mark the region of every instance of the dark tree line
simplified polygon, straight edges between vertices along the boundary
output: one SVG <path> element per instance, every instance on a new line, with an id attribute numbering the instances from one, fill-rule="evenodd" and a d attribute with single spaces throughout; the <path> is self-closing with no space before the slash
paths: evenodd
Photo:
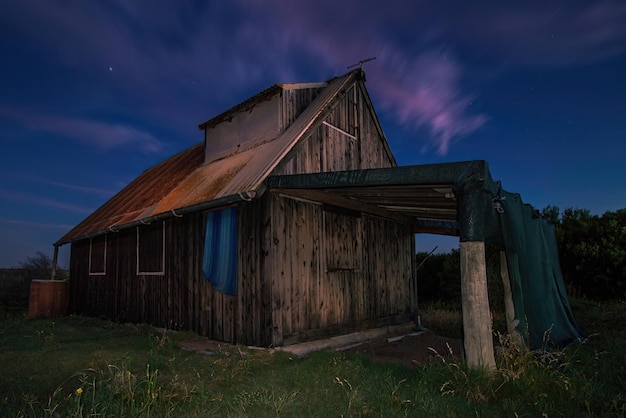
<path id="1" fill-rule="evenodd" d="M 422 252 L 416 254 L 416 263 L 421 265 L 417 271 L 418 283 L 418 296 L 420 303 L 439 300 L 445 301 L 447 306 L 461 308 L 460 252 L 454 248 L 450 253 L 429 255 L 428 253 Z M 504 310 L 502 294 L 503 286 L 500 274 L 500 249 L 487 245 L 485 254 L 490 306 L 495 309 Z"/>
<path id="2" fill-rule="evenodd" d="M 36 279 L 50 279 L 52 270 L 52 259 L 46 254 L 42 252 L 37 252 L 32 256 L 27 257 L 20 263 L 18 268 L 4 269 L 0 269 L 0 312 L 4 309 L 18 308 L 23 309 L 28 308 L 28 304 L 31 280 Z M 64 269 L 57 269 L 56 279 L 63 280 L 68 278 L 68 272 Z"/>
<path id="3" fill-rule="evenodd" d="M 592 215 L 589 210 L 568 208 L 561 212 L 558 207 L 548 206 L 541 212 L 554 225 L 559 251 L 561 267 L 565 281 L 570 291 L 576 295 L 598 300 L 615 299 L 626 299 L 626 209 L 621 209 L 613 212 L 608 211 L 601 215 Z"/>
<path id="4" fill-rule="evenodd" d="M 20 264 L 20 268 L 28 275 L 32 278 L 41 279 L 48 279 L 51 277 L 52 265 L 52 260 L 49 256 L 42 252 L 38 251 L 35 255 L 27 257 Z"/>
<path id="5" fill-rule="evenodd" d="M 562 273 L 570 295 L 596 300 L 626 299 L 626 209 L 606 212 L 602 215 L 592 215 L 589 210 L 568 208 L 562 211 L 556 206 L 548 206 L 542 210 L 542 215 L 554 225 Z M 430 256 L 426 253 L 418 253 L 415 258 L 418 264 L 428 257 L 418 271 L 418 289 L 420 301 L 443 300 L 460 303 L 460 283 L 459 250 L 454 250 L 448 254 L 435 254 Z M 490 291 L 490 302 L 499 303 L 500 298 L 497 294 L 501 289 L 498 249 L 487 246 L 486 253 L 488 284 Z M 492 290 L 497 296 L 491 297 Z"/>

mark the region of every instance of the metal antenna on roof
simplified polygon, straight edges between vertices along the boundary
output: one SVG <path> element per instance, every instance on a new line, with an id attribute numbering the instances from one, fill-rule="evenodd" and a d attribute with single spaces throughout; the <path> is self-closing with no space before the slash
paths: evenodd
<path id="1" fill-rule="evenodd" d="M 376 59 L 376 57 L 370 57 L 372 58 L 368 58 L 361 60 L 358 62 L 354 64 L 347 67 L 347 69 L 351 69 L 358 66 L 361 70 L 363 68 L 363 64 L 367 62 L 372 61 Z"/>

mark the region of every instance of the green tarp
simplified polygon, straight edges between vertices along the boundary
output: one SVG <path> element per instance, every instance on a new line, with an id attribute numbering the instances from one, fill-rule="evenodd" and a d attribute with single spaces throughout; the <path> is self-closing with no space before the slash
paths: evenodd
<path id="1" fill-rule="evenodd" d="M 522 201 L 520 195 L 501 191 L 501 200 L 496 200 L 496 206 L 500 208 L 498 216 L 506 253 L 516 318 L 519 322 L 516 328 L 526 339 L 532 349 L 559 347 L 584 339 L 582 333 L 575 321 L 570 307 L 561 271 L 554 229 L 536 210 Z"/>

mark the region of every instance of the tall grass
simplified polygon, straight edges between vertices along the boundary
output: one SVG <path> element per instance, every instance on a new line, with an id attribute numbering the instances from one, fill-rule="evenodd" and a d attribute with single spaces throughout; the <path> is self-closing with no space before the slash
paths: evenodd
<path id="1" fill-rule="evenodd" d="M 411 368 L 393 364 L 373 364 L 363 355 L 321 351 L 300 359 L 284 353 L 223 346 L 211 356 L 180 350 L 181 340 L 198 337 L 188 333 L 157 333 L 152 328 L 121 325 L 95 319 L 71 317 L 48 320 L 9 319 L 0 322 L 0 417 L 113 417 L 302 416 L 584 416 L 626 416 L 626 303 L 600 304 L 576 300 L 573 306 L 577 317 L 592 334 L 588 343 L 549 353 L 529 351 L 498 334 L 497 371 L 469 370 L 461 360 L 452 360 L 443 352 L 430 363 Z M 423 310 L 425 325 L 455 336 L 459 316 L 442 306 L 434 306 Z M 438 318 L 440 322 L 436 327 L 428 323 Z"/>

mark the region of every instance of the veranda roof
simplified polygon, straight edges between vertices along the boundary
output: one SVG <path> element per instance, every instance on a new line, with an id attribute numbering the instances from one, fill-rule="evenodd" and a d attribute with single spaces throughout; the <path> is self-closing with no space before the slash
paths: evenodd
<path id="1" fill-rule="evenodd" d="M 268 177 L 268 187 L 272 191 L 299 198 L 311 200 L 392 219 L 411 224 L 415 233 L 422 232 L 456 236 L 478 240 L 477 221 L 469 212 L 482 208 L 466 207 L 459 208 L 459 197 L 468 190 L 475 190 L 491 202 L 498 190 L 497 184 L 493 181 L 486 161 L 478 160 L 451 163 L 405 166 L 397 167 Z M 470 224 L 466 224 L 462 219 L 467 219 Z"/>

